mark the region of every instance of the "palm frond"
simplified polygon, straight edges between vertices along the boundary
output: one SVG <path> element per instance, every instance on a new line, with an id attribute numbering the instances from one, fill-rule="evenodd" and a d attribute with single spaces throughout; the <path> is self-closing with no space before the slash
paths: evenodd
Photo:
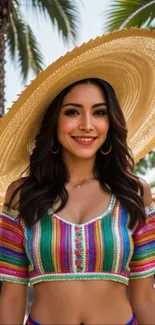
<path id="1" fill-rule="evenodd" d="M 10 2 L 10 6 L 16 7 L 17 8 L 20 4 L 20 0 L 11 0 Z"/>
<path id="2" fill-rule="evenodd" d="M 18 38 L 16 25 L 16 21 L 18 21 L 19 0 L 12 0 L 10 3 L 10 9 L 9 22 L 7 30 L 7 44 L 10 56 L 13 62 L 15 59 L 16 50 L 18 49 Z"/>
<path id="3" fill-rule="evenodd" d="M 38 44 L 34 35 L 29 25 L 25 23 L 25 22 L 19 9 L 20 8 L 14 8 L 14 11 L 10 20 L 10 24 L 8 28 L 7 41 L 9 49 L 10 54 L 12 58 L 13 59 L 17 58 L 18 63 L 21 73 L 22 78 L 25 83 L 26 80 L 30 69 L 32 69 L 35 74 L 36 74 L 43 69 L 43 58 L 41 52 L 40 52 Z"/>
<path id="4" fill-rule="evenodd" d="M 15 59 L 16 50 L 18 49 L 18 38 L 16 24 L 17 19 L 18 21 L 19 0 L 12 0 L 10 3 L 10 9 L 9 22 L 7 30 L 7 44 L 10 56 L 13 62 Z"/>
<path id="5" fill-rule="evenodd" d="M 18 49 L 18 41 L 17 34 L 16 25 L 14 21 L 14 19 L 11 13 L 10 16 L 10 24 L 8 25 L 7 32 L 7 44 L 10 56 L 12 61 L 13 61 L 15 57 L 15 53 L 17 47 Z"/>
<path id="6" fill-rule="evenodd" d="M 38 48 L 39 48 L 38 42 L 37 41 L 34 35 L 32 30 L 28 24 L 26 30 L 27 28 L 26 37 L 27 47 L 29 59 L 29 66 L 33 71 L 35 74 L 35 75 L 39 73 L 43 68 L 43 57 Z"/>
<path id="7" fill-rule="evenodd" d="M 155 18 L 155 1 L 149 0 L 151 1 L 145 0 L 114 0 L 116 1 L 112 1 L 106 11 L 107 14 L 106 19 L 103 26 L 104 30 L 106 29 L 106 31 L 110 31 L 122 28 L 139 27 L 147 27 L 149 21 L 149 25 L 152 23 Z"/>
<path id="8" fill-rule="evenodd" d="M 42 70 L 43 66 L 43 59 L 38 47 L 37 41 L 33 33 L 28 25 L 27 25 L 20 19 L 17 24 L 18 40 L 18 58 L 19 66 L 21 70 L 21 74 L 23 78 L 23 81 L 26 81 L 28 75 L 29 69 L 30 71 L 31 67 L 35 74 Z"/>
<path id="9" fill-rule="evenodd" d="M 39 13 L 37 12 L 42 13 L 46 13 L 46 7 L 43 2 L 42 0 L 25 0 L 25 4 L 27 8 L 33 9 L 35 12 L 36 14 L 36 12 Z"/>
<path id="10" fill-rule="evenodd" d="M 57 25 L 60 34 L 62 34 L 64 41 L 69 41 L 69 40 L 73 41 L 73 42 L 77 40 L 78 36 L 78 30 L 80 22 L 80 15 L 79 11 L 78 6 L 76 3 L 76 0 L 73 1 L 69 0 L 31 0 L 33 9 L 38 12 L 38 10 L 43 13 L 46 17 L 50 17 L 51 21 L 53 25 Z"/>
<path id="11" fill-rule="evenodd" d="M 18 40 L 18 47 L 16 50 L 17 57 L 19 68 L 21 71 L 21 75 L 23 79 L 23 81 L 25 81 L 27 77 L 29 69 L 29 60 L 27 48 L 26 37 L 26 26 L 24 21 L 21 16 L 18 15 L 18 18 L 15 23 L 16 23 L 17 36 Z"/>

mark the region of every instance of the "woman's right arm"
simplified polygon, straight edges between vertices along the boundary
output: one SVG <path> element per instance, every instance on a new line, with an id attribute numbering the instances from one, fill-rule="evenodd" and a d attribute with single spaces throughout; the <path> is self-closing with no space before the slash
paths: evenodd
<path id="1" fill-rule="evenodd" d="M 0 297 L 0 325 L 9 324 L 9 325 L 14 324 L 19 325 L 23 324 L 26 308 L 27 296 L 28 282 L 27 275 L 28 277 L 26 256 L 24 257 L 25 254 L 22 245 L 22 235 L 21 230 L 19 226 L 17 221 L 2 213 L 0 217 L 1 220 L 0 225 L 1 242 L 0 249 L 0 276 L 3 281 L 1 294 Z M 15 181 L 8 187 L 5 198 L 5 203 L 8 203 L 15 189 L 19 185 L 21 181 Z M 19 197 L 14 199 L 10 207 L 13 208 L 15 203 L 18 201 Z"/>
<path id="2" fill-rule="evenodd" d="M 3 281 L 2 287 L 2 291 L 0 297 L 0 324 L 3 325 L 9 324 L 8 325 L 14 324 L 19 325 L 23 324 L 26 309 L 27 297 L 27 291 L 28 285 L 21 284 L 8 282 L 9 281 Z"/>

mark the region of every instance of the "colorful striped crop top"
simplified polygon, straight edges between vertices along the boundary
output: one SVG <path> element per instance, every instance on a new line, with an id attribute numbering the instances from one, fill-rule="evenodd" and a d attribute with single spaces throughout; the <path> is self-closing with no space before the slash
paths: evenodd
<path id="1" fill-rule="evenodd" d="M 31 228 L 27 227 L 22 219 L 18 217 L 18 212 L 5 207 L 0 217 L 0 279 L 26 284 L 30 282 L 31 285 L 44 281 L 71 280 L 109 280 L 118 281 L 127 285 L 130 278 L 134 279 L 142 277 L 146 277 L 155 273 L 155 208 L 153 204 L 146 208 L 146 222 L 144 226 L 133 231 L 128 228 L 129 218 L 129 214 L 124 206 L 112 195 L 108 209 L 101 215 L 90 221 L 83 224 L 74 224 L 65 220 L 54 213 L 52 209 L 48 210 L 36 224 Z"/>

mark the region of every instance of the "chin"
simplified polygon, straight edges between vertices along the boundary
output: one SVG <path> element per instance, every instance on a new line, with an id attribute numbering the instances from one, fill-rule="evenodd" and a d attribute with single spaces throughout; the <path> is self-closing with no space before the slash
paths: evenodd
<path id="1" fill-rule="evenodd" d="M 96 152 L 94 153 L 89 154 L 91 153 L 80 153 L 82 154 L 78 153 L 76 154 L 74 153 L 75 154 L 72 153 L 73 156 L 78 159 L 80 158 L 81 159 L 91 159 L 95 157 L 96 156 Z"/>
<path id="2" fill-rule="evenodd" d="M 75 149 L 74 147 L 72 151 L 71 147 L 68 151 L 66 147 L 65 150 L 63 152 L 63 157 L 67 159 L 70 157 L 72 157 L 74 159 L 92 159 L 96 157 L 96 152 L 97 154 L 98 147 L 97 150 L 84 150 L 78 149 L 80 150 L 75 150 Z"/>

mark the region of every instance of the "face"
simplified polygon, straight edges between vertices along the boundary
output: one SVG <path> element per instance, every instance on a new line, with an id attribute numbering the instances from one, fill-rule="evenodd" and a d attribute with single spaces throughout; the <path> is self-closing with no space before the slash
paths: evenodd
<path id="1" fill-rule="evenodd" d="M 70 90 L 66 95 L 63 100 L 60 112 L 58 119 L 58 130 L 57 134 L 58 140 L 62 146 L 63 150 L 63 156 L 67 158 L 69 156 L 86 159 L 90 158 L 95 157 L 97 150 L 102 146 L 106 139 L 109 127 L 109 120 L 108 111 L 105 98 L 101 89 L 97 85 L 91 84 L 79 84 Z"/>

